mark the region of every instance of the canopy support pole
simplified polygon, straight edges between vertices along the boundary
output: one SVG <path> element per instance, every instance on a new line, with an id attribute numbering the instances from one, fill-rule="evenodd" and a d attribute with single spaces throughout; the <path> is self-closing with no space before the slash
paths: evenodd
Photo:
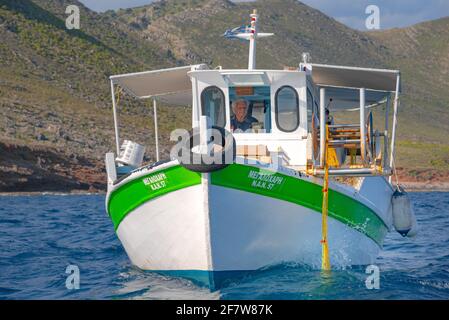
<path id="1" fill-rule="evenodd" d="M 396 164 L 394 164 L 395 148 L 396 133 L 397 125 L 397 118 L 399 101 L 400 81 L 400 74 L 397 75 L 396 87 L 393 116 L 392 131 L 391 139 L 390 156 L 390 168 L 393 168 L 394 170 L 396 169 L 392 167 Z M 390 175 L 389 180 L 389 181 L 391 185 L 392 178 Z"/>
<path id="2" fill-rule="evenodd" d="M 390 94 L 387 98 L 386 102 L 385 119 L 385 133 L 387 133 L 389 129 L 389 114 L 391 101 L 391 97 Z"/>
<path id="3" fill-rule="evenodd" d="M 360 88 L 360 141 L 361 155 L 362 163 L 365 164 L 366 152 L 366 137 L 365 116 L 365 105 L 366 103 L 365 88 Z"/>
<path id="4" fill-rule="evenodd" d="M 391 100 L 391 96 L 390 94 L 387 98 L 386 105 L 385 116 L 385 120 L 384 139 L 384 145 L 383 168 L 386 169 L 389 162 L 388 161 L 388 142 L 389 122 L 389 117 Z"/>
<path id="5" fill-rule="evenodd" d="M 325 157 L 326 131 L 326 116 L 325 112 L 326 100 L 326 89 L 322 87 L 320 89 L 320 168 L 324 168 Z"/>
<path id="6" fill-rule="evenodd" d="M 115 92 L 113 80 L 110 81 L 111 85 L 111 90 L 113 107 L 113 111 L 114 125 L 115 130 L 116 148 L 117 156 L 119 156 L 120 152 L 120 148 L 119 131 L 117 115 L 116 106 Z"/>
<path id="7" fill-rule="evenodd" d="M 156 160 L 158 163 L 160 159 L 159 156 L 159 152 L 158 133 L 158 128 L 157 109 L 157 104 L 156 99 L 153 99 L 153 104 L 154 122 L 155 138 L 156 156 Z"/>

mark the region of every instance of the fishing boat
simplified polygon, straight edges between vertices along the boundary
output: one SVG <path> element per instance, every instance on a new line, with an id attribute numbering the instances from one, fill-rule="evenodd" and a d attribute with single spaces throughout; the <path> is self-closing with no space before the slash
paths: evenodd
<path id="1" fill-rule="evenodd" d="M 107 186 L 106 209 L 113 223 L 116 233 L 132 263 L 140 269 L 190 278 L 213 288 L 234 273 L 253 271 L 287 261 L 321 267 L 325 270 L 340 266 L 372 264 L 381 250 L 386 234 L 395 228 L 404 236 L 416 235 L 416 221 L 407 194 L 393 183 L 396 133 L 401 84 L 400 71 L 393 70 L 313 64 L 308 54 L 304 54 L 296 67 L 273 70 L 256 68 L 256 40 L 273 34 L 258 32 L 258 13 L 253 11 L 250 25 L 226 31 L 225 37 L 249 41 L 249 60 L 247 69 L 210 68 L 204 64 L 110 76 L 116 147 L 116 153 L 106 153 Z M 129 140 L 120 140 L 117 99 L 118 92 L 140 99 L 151 99 L 154 108 L 156 163 L 143 164 L 145 146 Z M 192 130 L 176 130 L 171 134 L 175 144 L 168 159 L 159 160 L 157 103 L 172 107 L 189 105 L 192 110 Z M 377 115 L 381 113 L 385 115 L 382 121 Z"/>

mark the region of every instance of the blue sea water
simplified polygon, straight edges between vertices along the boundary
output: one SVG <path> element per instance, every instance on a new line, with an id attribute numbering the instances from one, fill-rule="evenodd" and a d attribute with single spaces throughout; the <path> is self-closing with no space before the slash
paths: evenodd
<path id="1" fill-rule="evenodd" d="M 411 193 L 420 229 L 419 235 L 414 239 L 403 238 L 395 232 L 389 233 L 384 248 L 376 264 L 380 269 L 380 289 L 367 290 L 364 282 L 368 276 L 364 267 L 350 268 L 332 271 L 330 275 L 323 276 L 320 271 L 303 265 L 287 264 L 274 266 L 248 275 L 212 292 L 185 279 L 141 271 L 132 266 L 114 232 L 112 224 L 104 210 L 104 196 L 94 195 L 80 195 L 0 196 L 0 299 L 449 299 L 449 192 Z M 66 289 L 66 268 L 70 265 L 78 266 L 80 273 L 80 288 L 75 290 Z"/>

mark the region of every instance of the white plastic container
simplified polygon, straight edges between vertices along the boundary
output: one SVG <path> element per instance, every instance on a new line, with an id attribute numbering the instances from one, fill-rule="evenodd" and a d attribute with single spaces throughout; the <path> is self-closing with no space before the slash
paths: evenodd
<path id="1" fill-rule="evenodd" d="M 145 147 L 137 143 L 133 142 L 129 140 L 125 140 L 121 146 L 120 151 L 120 155 L 116 158 L 116 162 L 129 166 L 136 168 L 142 166 L 145 149 Z"/>

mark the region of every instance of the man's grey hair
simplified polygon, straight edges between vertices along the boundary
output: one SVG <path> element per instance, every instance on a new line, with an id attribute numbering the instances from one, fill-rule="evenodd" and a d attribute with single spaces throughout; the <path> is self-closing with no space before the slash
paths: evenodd
<path id="1" fill-rule="evenodd" d="M 239 99 L 232 102 L 232 109 L 235 114 L 235 109 L 238 104 L 240 103 L 244 103 L 246 107 L 247 111 L 248 110 L 249 104 L 247 100 L 243 99 Z"/>

